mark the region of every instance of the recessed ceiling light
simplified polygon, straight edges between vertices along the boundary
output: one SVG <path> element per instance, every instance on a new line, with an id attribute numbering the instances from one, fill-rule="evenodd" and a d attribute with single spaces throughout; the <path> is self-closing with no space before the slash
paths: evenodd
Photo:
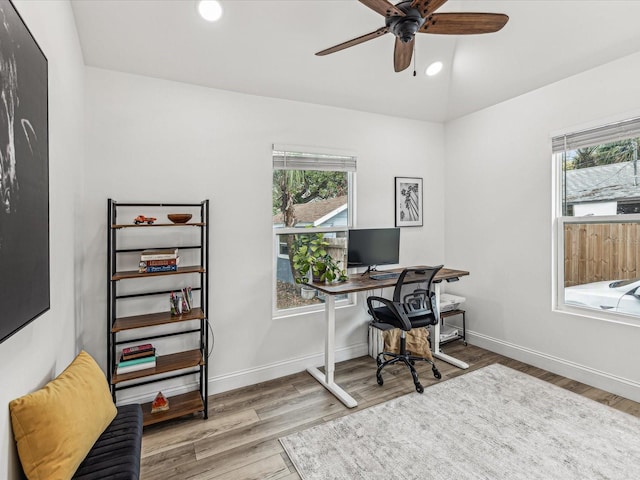
<path id="1" fill-rule="evenodd" d="M 443 63 L 439 61 L 437 61 L 428 66 L 425 72 L 427 76 L 433 76 L 437 74 L 441 71 L 443 67 Z"/>
<path id="2" fill-rule="evenodd" d="M 203 18 L 208 21 L 213 22 L 218 21 L 221 17 L 223 12 L 222 7 L 219 1 L 215 0 L 200 0 L 198 4 L 198 11 Z"/>

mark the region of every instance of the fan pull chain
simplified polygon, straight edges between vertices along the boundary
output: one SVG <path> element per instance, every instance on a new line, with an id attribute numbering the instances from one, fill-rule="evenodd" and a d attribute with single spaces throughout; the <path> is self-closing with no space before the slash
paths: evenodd
<path id="1" fill-rule="evenodd" d="M 413 62 L 414 66 L 413 75 L 415 78 L 417 74 L 416 71 L 416 43 L 414 39 L 413 50 Z"/>

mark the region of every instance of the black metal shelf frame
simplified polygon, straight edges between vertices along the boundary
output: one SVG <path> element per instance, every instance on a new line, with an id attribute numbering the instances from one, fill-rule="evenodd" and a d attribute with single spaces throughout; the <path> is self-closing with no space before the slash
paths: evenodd
<path id="1" fill-rule="evenodd" d="M 107 373 L 113 400 L 116 401 L 117 393 L 121 390 L 194 374 L 199 375 L 199 393 L 202 399 L 204 419 L 208 418 L 208 376 L 209 324 L 208 315 L 209 293 L 209 199 L 196 203 L 120 203 L 108 198 L 107 239 L 107 300 Z M 192 225 L 200 230 L 200 244 L 176 247 L 182 249 L 200 249 L 199 259 L 203 272 L 185 272 L 184 275 L 198 275 L 200 284 L 192 289 L 200 292 L 200 307 L 204 313 L 204 318 L 187 320 L 190 322 L 199 322 L 199 328 L 153 335 L 138 335 L 134 338 L 119 340 L 117 336 L 121 333 L 112 331 L 117 315 L 119 300 L 164 294 L 169 294 L 172 290 L 150 291 L 123 295 L 118 293 L 118 283 L 126 281 L 143 282 L 142 278 L 113 280 L 116 270 L 116 262 L 118 254 L 139 252 L 147 248 L 175 248 L 152 246 L 154 247 L 117 249 L 118 233 L 127 229 L 113 228 L 117 223 L 118 209 L 122 207 L 173 207 L 200 208 L 200 225 Z M 170 375 L 158 374 L 153 378 L 143 377 L 126 381 L 126 385 L 115 384 L 111 381 L 114 375 L 117 356 L 116 347 L 123 344 L 129 344 L 147 340 L 192 334 L 199 334 L 199 348 L 202 354 L 203 362 L 199 367 L 190 367 L 190 371 Z M 157 328 L 157 325 L 139 327 L 143 329 Z"/>

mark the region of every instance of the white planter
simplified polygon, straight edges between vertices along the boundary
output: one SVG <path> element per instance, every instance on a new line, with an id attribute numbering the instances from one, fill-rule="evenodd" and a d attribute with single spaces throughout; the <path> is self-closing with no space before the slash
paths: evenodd
<path id="1" fill-rule="evenodd" d="M 302 287 L 301 290 L 301 294 L 302 298 L 306 299 L 310 299 L 314 298 L 316 294 L 316 290 L 314 288 L 308 287 Z"/>

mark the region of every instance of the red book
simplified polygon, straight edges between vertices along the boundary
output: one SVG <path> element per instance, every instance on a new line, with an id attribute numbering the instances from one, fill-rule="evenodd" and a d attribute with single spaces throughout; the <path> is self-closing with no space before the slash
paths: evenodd
<path id="1" fill-rule="evenodd" d="M 179 262 L 177 258 L 172 258 L 174 259 L 156 260 L 143 260 L 139 263 L 144 264 L 144 266 L 158 266 L 171 265 L 175 265 Z"/>
<path id="2" fill-rule="evenodd" d="M 123 355 L 127 355 L 133 353 L 138 353 L 144 351 L 148 351 L 153 350 L 153 348 L 152 344 L 142 344 L 144 345 L 140 345 L 124 348 L 122 352 Z"/>
<path id="3" fill-rule="evenodd" d="M 132 360 L 132 359 L 149 357 L 155 355 L 155 348 L 150 349 L 152 350 L 144 350 L 127 354 L 123 353 L 121 356 L 121 361 Z"/>

